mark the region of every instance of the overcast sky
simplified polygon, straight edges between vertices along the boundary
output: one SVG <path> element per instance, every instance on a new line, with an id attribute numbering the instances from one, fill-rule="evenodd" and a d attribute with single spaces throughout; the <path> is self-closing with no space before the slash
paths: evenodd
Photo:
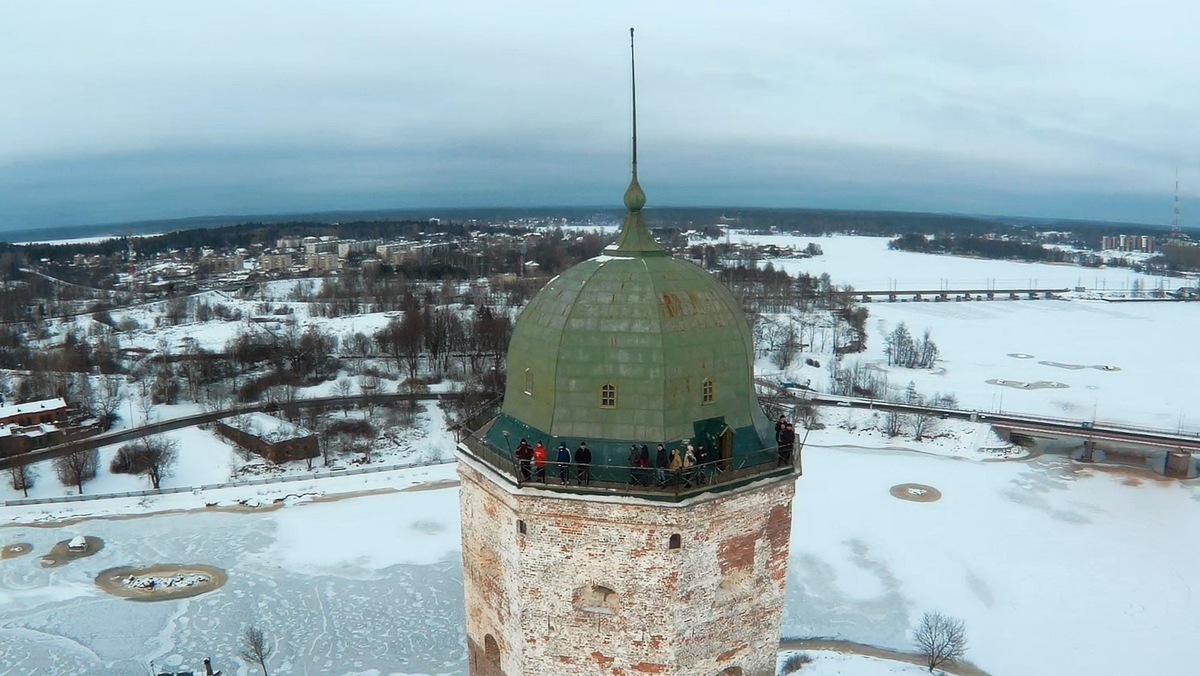
<path id="1" fill-rule="evenodd" d="M 572 205 L 618 206 L 628 178 L 628 26 L 638 27 L 640 177 L 651 206 L 777 206 L 890 209 L 1170 222 L 1175 168 L 1180 168 L 1186 225 L 1200 226 L 1200 203 L 1190 219 L 1188 207 L 1200 190 L 1200 4 L 1193 1 L 1019 0 L 796 0 L 788 2 L 452 2 L 252 0 L 192 2 L 0 0 L 0 228 L 9 229 L 170 217 L 365 208 Z"/>

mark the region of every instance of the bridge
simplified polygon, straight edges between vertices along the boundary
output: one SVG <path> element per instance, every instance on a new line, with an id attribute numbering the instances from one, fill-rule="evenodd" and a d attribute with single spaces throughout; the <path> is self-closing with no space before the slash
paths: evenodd
<path id="1" fill-rule="evenodd" d="M 796 402 L 804 401 L 823 406 L 837 406 L 896 412 L 990 423 L 998 433 L 1011 439 L 1022 436 L 1029 438 L 1053 440 L 1076 439 L 1083 443 L 1083 461 L 1091 461 L 1093 453 L 1100 444 L 1116 448 L 1166 452 L 1166 472 L 1168 476 L 1185 477 L 1189 475 L 1193 452 L 1200 452 L 1200 436 L 1191 433 L 1142 427 L 1129 424 L 1038 416 L 1015 413 L 989 412 L 946 408 L 865 398 L 821 394 L 816 392 L 793 398 Z"/>
<path id="2" fill-rule="evenodd" d="M 881 298 L 893 303 L 900 300 L 917 302 L 928 301 L 941 302 L 983 300 L 1033 300 L 1054 298 L 1058 295 L 1069 292 L 1070 288 L 1057 288 L 1043 289 L 1031 288 L 979 289 L 965 288 L 963 289 L 934 289 L 900 290 L 896 289 L 883 291 L 863 290 L 854 290 L 853 293 L 863 302 L 870 302 L 874 299 Z"/>

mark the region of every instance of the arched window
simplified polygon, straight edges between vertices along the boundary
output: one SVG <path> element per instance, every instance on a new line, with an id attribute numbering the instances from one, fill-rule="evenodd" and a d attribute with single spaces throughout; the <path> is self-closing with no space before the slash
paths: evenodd
<path id="1" fill-rule="evenodd" d="M 487 660 L 493 664 L 499 665 L 500 661 L 500 650 L 498 644 L 492 634 L 486 634 L 484 640 L 484 653 Z"/>
<path id="2" fill-rule="evenodd" d="M 610 384 L 604 384 L 601 389 L 600 404 L 601 408 L 615 408 L 616 404 L 616 389 L 614 385 Z"/>
<path id="3" fill-rule="evenodd" d="M 533 373 L 531 369 L 527 368 L 524 372 L 525 380 L 525 384 L 524 393 L 527 395 L 532 395 L 533 387 Z"/>
<path id="4" fill-rule="evenodd" d="M 705 379 L 702 383 L 702 404 L 710 404 L 715 402 L 715 390 L 713 381 L 710 379 Z"/>
<path id="5" fill-rule="evenodd" d="M 669 539 L 669 549 L 681 549 L 681 534 L 672 534 Z"/>

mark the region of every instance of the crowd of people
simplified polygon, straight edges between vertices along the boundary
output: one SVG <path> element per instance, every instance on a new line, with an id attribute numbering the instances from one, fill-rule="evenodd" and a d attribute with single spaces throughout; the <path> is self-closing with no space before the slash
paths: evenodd
<path id="1" fill-rule="evenodd" d="M 628 483 L 635 486 L 669 488 L 682 485 L 687 488 L 712 483 L 720 467 L 719 458 L 711 457 L 704 444 L 681 442 L 679 446 L 668 450 L 665 444 L 659 442 L 653 456 L 647 444 L 631 444 L 627 461 L 629 473 Z M 553 456 L 540 439 L 534 446 L 522 437 L 515 453 L 521 482 L 545 483 L 556 479 L 563 486 L 575 485 L 588 486 L 592 481 L 592 453 L 585 440 L 572 452 L 565 441 L 560 443 Z M 795 428 L 782 414 L 775 426 L 779 466 L 790 464 L 794 453 Z M 548 480 L 548 469 L 552 474 Z"/>

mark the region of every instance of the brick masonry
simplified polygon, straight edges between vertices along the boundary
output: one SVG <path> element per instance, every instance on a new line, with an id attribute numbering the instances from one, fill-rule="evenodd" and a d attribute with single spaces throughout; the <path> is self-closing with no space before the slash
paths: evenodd
<path id="1" fill-rule="evenodd" d="M 787 572 L 794 477 L 768 480 L 729 492 L 701 496 L 677 505 L 626 498 L 618 500 L 570 495 L 504 484 L 482 465 L 461 453 L 459 464 L 467 630 L 470 673 L 476 676 L 558 676 L 574 674 L 633 676 L 640 674 L 774 676 Z M 671 548 L 672 535 L 679 535 L 679 548 Z"/>

